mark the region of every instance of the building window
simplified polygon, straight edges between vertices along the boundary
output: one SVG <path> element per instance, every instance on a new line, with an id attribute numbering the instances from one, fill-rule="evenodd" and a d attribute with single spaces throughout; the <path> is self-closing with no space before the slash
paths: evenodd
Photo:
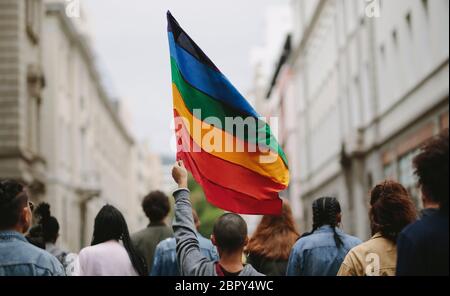
<path id="1" fill-rule="evenodd" d="M 425 11 L 428 16 L 429 6 L 428 0 L 422 0 L 422 4 Z"/>
<path id="2" fill-rule="evenodd" d="M 394 180 L 396 179 L 396 175 L 395 162 L 392 162 L 384 166 L 383 170 L 384 178 L 390 180 Z"/>
<path id="3" fill-rule="evenodd" d="M 408 28 L 411 32 L 412 30 L 412 17 L 411 12 L 408 12 L 405 17 L 406 23 L 407 21 Z"/>
<path id="4" fill-rule="evenodd" d="M 34 65 L 28 65 L 27 70 L 27 79 L 28 99 L 26 107 L 27 133 L 27 140 L 26 145 L 29 151 L 35 154 L 38 154 L 40 150 L 40 145 L 39 138 L 40 140 L 41 110 L 41 100 L 42 90 L 45 86 L 45 79 L 41 70 L 38 66 Z"/>
<path id="5" fill-rule="evenodd" d="M 41 0 L 26 0 L 26 18 L 25 16 L 26 24 L 26 30 L 30 38 L 34 43 L 38 43 L 39 41 L 39 37 L 41 22 L 42 11 Z"/>
<path id="6" fill-rule="evenodd" d="M 396 29 L 395 28 L 392 32 L 392 36 L 393 42 L 396 47 L 398 46 L 398 33 Z"/>

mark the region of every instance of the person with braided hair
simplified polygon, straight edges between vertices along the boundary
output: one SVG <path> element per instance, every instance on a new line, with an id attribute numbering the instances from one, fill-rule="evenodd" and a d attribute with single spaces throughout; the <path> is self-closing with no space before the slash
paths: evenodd
<path id="1" fill-rule="evenodd" d="M 67 252 L 56 245 L 56 243 L 59 237 L 59 230 L 60 228 L 58 220 L 53 216 L 51 216 L 50 205 L 47 203 L 40 203 L 37 207 L 34 212 L 38 219 L 38 222 L 36 226 L 40 231 L 41 240 L 44 244 L 44 249 L 57 258 L 63 265 L 66 271 L 66 275 L 70 275 L 73 271 L 74 266 L 74 262 L 77 256 L 76 254 Z"/>
<path id="2" fill-rule="evenodd" d="M 407 190 L 400 183 L 393 181 L 383 181 L 372 189 L 370 196 L 370 208 L 369 215 L 372 231 L 372 238 L 368 241 L 352 249 L 347 255 L 342 264 L 338 273 L 339 276 L 395 276 L 396 272 L 397 248 L 396 240 L 402 230 L 408 225 L 416 220 L 417 216 L 417 211 Z"/>
<path id="3" fill-rule="evenodd" d="M 31 224 L 33 205 L 30 201 L 26 188 L 18 182 L 10 180 L 0 181 L 0 276 L 64 276 L 65 274 L 63 267 L 59 261 L 52 255 L 28 242 L 24 235 L 28 231 Z"/>
<path id="4" fill-rule="evenodd" d="M 292 250 L 289 259 L 287 271 L 287 276 L 336 276 L 337 273 L 345 257 L 350 250 L 361 243 L 361 240 L 357 238 L 344 233 L 339 227 L 342 217 L 341 209 L 338 199 L 331 197 L 323 197 L 314 201 L 312 206 L 313 214 L 313 228 L 311 232 L 305 234 L 297 241 Z"/>

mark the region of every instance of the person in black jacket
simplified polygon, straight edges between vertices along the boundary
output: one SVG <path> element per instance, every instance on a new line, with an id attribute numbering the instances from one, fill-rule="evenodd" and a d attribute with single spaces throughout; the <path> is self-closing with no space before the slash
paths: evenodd
<path id="1" fill-rule="evenodd" d="M 429 211 L 418 221 L 410 225 L 403 230 L 398 239 L 398 252 L 397 275 L 402 276 L 449 276 L 449 210 L 448 206 L 449 198 L 449 187 L 448 183 L 449 173 L 449 133 L 448 129 L 441 134 L 424 145 L 420 152 L 413 161 L 418 181 L 424 201 L 424 205 L 434 204 L 438 204 L 438 209 L 433 211 Z"/>

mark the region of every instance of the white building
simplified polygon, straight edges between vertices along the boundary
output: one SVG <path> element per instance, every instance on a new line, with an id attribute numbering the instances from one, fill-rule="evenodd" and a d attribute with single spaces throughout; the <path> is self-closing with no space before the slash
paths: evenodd
<path id="1" fill-rule="evenodd" d="M 135 231 L 145 225 L 140 204 L 142 197 L 151 189 L 159 187 L 159 159 L 135 143 L 121 116 L 120 103 L 111 99 L 96 68 L 96 60 L 90 47 L 88 27 L 82 19 L 67 17 L 65 1 L 13 0 L 0 0 L 0 174 L 0 178 L 15 178 L 23 181 L 31 186 L 34 202 L 48 201 L 51 205 L 53 214 L 59 221 L 61 229 L 59 243 L 74 252 L 90 243 L 95 215 L 104 204 L 109 203 L 120 209 L 127 220 L 131 231 Z"/>
<path id="2" fill-rule="evenodd" d="M 39 139 L 40 110 L 43 98 L 42 89 L 45 85 L 45 80 L 42 68 L 42 36 L 41 31 L 43 14 L 44 10 L 42 1 L 34 1 L 0 0 L 0 7 L 0 178 L 10 177 L 22 180 L 28 183 L 34 195 L 39 196 L 43 194 L 45 178 L 45 165 Z"/>
<path id="3" fill-rule="evenodd" d="M 294 211 L 303 231 L 311 228 L 311 203 L 316 198 L 329 195 L 338 197 L 343 207 L 343 226 L 345 230 L 363 238 L 368 238 L 370 233 L 367 215 L 368 207 L 368 192 L 373 185 L 385 178 L 399 179 L 410 190 L 417 205 L 420 204 L 412 172 L 411 159 L 420 144 L 430 137 L 448 126 L 449 63 L 449 29 L 448 0 L 365 1 L 361 0 L 295 0 L 291 3 L 294 25 L 290 38 L 286 38 L 285 50 L 272 74 L 274 83 L 266 86 L 266 96 L 256 99 L 265 102 L 266 115 L 279 116 L 281 121 L 280 139 L 290 162 L 291 183 L 287 193 L 295 207 Z"/>
<path id="4" fill-rule="evenodd" d="M 162 161 L 160 157 L 152 153 L 147 143 L 143 142 L 134 146 L 134 166 L 133 170 L 135 183 L 133 187 L 135 190 L 133 205 L 134 208 L 133 213 L 133 217 L 130 217 L 130 223 L 129 227 L 131 232 L 135 232 L 147 226 L 149 222 L 142 209 L 142 201 L 145 196 L 152 191 L 157 190 L 163 190 L 164 186 L 163 180 L 164 178 Z"/>
<path id="5" fill-rule="evenodd" d="M 169 156 L 170 155 L 166 155 L 161 157 L 162 171 L 162 177 L 161 190 L 167 194 L 171 194 L 173 190 L 174 190 L 178 187 L 172 177 L 172 169 L 174 164 L 176 160 L 175 157 Z"/>

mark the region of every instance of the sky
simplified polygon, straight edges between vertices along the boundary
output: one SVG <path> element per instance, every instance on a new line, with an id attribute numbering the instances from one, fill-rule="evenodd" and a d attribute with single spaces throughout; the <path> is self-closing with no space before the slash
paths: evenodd
<path id="1" fill-rule="evenodd" d="M 173 153 L 169 147 L 173 134 L 170 128 L 173 120 L 169 52 L 166 28 L 166 13 L 169 9 L 180 24 L 219 68 L 244 95 L 251 88 L 252 72 L 250 60 L 250 52 L 256 46 L 264 44 L 265 16 L 268 9 L 273 6 L 288 3 L 288 0 L 165 0 L 80 0 L 89 21 L 95 50 L 101 61 L 102 74 L 106 75 L 113 92 L 123 101 L 130 114 L 133 135 L 140 141 L 148 141 L 150 147 L 154 152 L 169 156 Z"/>

